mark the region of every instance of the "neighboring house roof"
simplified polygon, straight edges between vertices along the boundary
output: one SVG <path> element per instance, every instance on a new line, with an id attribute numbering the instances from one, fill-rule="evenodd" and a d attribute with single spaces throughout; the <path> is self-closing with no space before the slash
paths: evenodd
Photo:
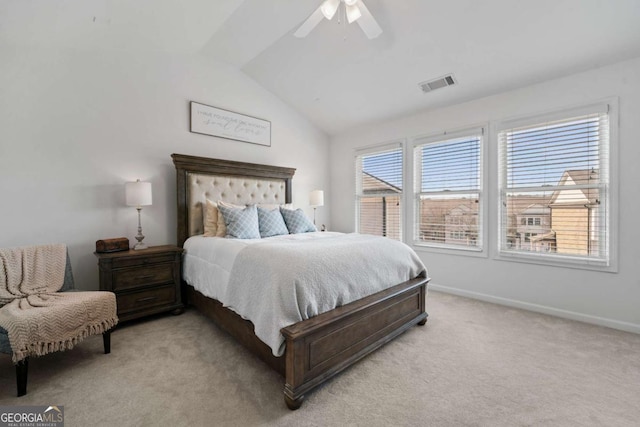
<path id="1" fill-rule="evenodd" d="M 550 207 L 569 206 L 579 206 L 596 205 L 599 197 L 599 192 L 597 188 L 580 188 L 578 189 L 556 190 L 553 194 L 549 205 Z M 598 182 L 599 174 L 599 170 L 591 168 L 592 169 L 574 170 L 566 170 L 563 174 L 558 184 L 560 186 L 570 187 L 575 185 L 594 184 Z"/>
<path id="2" fill-rule="evenodd" d="M 546 197 L 542 196 L 518 195 L 514 197 L 509 197 L 507 202 L 511 215 L 521 215 L 521 212 L 525 210 L 534 204 L 543 206 L 547 206 L 550 200 L 549 196 Z"/>
<path id="3" fill-rule="evenodd" d="M 428 198 L 422 199 L 421 203 L 421 207 L 422 211 L 428 215 L 435 215 L 450 216 L 452 211 L 461 205 L 470 204 L 470 202 L 465 203 L 464 199 L 457 198 L 453 199 L 449 198 L 439 198 L 437 195 L 433 198 Z M 424 215 L 423 219 L 427 217 Z M 476 215 L 475 211 L 473 215 Z"/>
<path id="4" fill-rule="evenodd" d="M 472 209 L 466 205 L 462 204 L 450 210 L 447 214 L 452 216 L 459 215 L 477 214 L 477 211 L 472 211 Z"/>
<path id="5" fill-rule="evenodd" d="M 367 172 L 363 171 L 363 175 L 362 186 L 364 194 L 374 194 L 378 192 L 393 192 L 400 193 L 403 191 L 398 187 Z"/>
<path id="6" fill-rule="evenodd" d="M 549 215 L 551 210 L 547 207 L 540 204 L 532 204 L 528 206 L 528 207 L 517 214 L 519 216 L 545 215 Z"/>

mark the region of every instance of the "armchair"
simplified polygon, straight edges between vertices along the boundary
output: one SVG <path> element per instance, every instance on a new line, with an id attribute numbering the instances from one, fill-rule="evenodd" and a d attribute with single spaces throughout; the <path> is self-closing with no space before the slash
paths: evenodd
<path id="1" fill-rule="evenodd" d="M 25 357 L 15 363 L 16 369 L 16 373 L 17 393 L 18 397 L 26 395 L 28 371 L 29 357 Z M 64 283 L 58 292 L 74 292 L 75 288 L 70 259 L 67 253 L 64 275 Z M 0 326 L 0 353 L 4 353 L 9 355 L 13 355 L 15 361 L 15 356 L 10 343 L 8 331 Z M 102 332 L 104 349 L 105 354 L 110 354 L 110 335 L 114 325 L 110 328 Z M 61 346 L 60 350 L 69 349 L 74 346 L 72 342 Z M 117 324 L 117 318 L 114 311 L 113 317 Z M 91 303 L 82 302 L 89 307 Z M 0 305 L 0 310 L 3 310 L 4 306 Z M 93 335 L 90 332 L 85 335 Z M 78 343 L 82 338 L 76 340 Z M 50 352 L 46 350 L 44 353 Z"/>

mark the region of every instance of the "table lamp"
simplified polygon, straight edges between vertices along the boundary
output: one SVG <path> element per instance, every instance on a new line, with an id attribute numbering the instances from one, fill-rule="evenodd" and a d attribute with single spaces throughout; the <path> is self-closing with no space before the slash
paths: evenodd
<path id="1" fill-rule="evenodd" d="M 150 182 L 142 182 L 138 179 L 136 182 L 127 182 L 125 186 L 126 200 L 126 205 L 136 207 L 138 214 L 138 233 L 135 238 L 139 242 L 134 245 L 133 249 L 136 250 L 146 249 L 147 245 L 143 243 L 144 235 L 142 234 L 141 219 L 140 213 L 142 209 L 142 206 L 147 206 L 152 205 L 152 187 Z"/>
<path id="2" fill-rule="evenodd" d="M 316 208 L 324 205 L 324 192 L 321 190 L 315 190 L 310 193 L 310 206 L 312 206 L 314 210 L 314 216 L 313 220 L 315 226 L 316 223 Z"/>

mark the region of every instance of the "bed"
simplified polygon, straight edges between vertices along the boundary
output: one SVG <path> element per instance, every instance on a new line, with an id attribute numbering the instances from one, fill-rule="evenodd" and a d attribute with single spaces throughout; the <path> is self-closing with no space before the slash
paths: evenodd
<path id="1" fill-rule="evenodd" d="M 428 279 L 425 270 L 401 283 L 390 283 L 387 288 L 362 298 L 282 328 L 280 332 L 285 342 L 283 356 L 275 356 L 273 349 L 255 335 L 254 324 L 224 306 L 220 301 L 206 296 L 184 281 L 182 285 L 183 299 L 211 319 L 285 378 L 284 399 L 289 409 L 298 409 L 309 392 L 414 325 L 424 325 L 427 320 L 425 305 Z M 296 169 L 174 154 L 172 158 L 176 169 L 177 195 L 177 244 L 182 247 L 189 237 L 203 234 L 203 206 L 207 199 L 240 204 L 286 204 L 292 201 L 291 182 Z"/>

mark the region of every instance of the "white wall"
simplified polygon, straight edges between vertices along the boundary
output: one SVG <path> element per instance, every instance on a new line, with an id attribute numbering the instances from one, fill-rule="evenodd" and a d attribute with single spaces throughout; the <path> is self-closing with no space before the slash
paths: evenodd
<path id="1" fill-rule="evenodd" d="M 528 264 L 494 259 L 497 237 L 497 204 L 496 199 L 497 147 L 495 135 L 488 135 L 489 172 L 489 258 L 482 258 L 427 252 L 418 252 L 429 270 L 434 288 L 478 298 L 640 332 L 640 262 L 638 214 L 640 210 L 640 194 L 637 189 L 640 178 L 640 58 L 610 66 L 446 108 L 429 111 L 352 130 L 331 139 L 331 209 L 333 228 L 338 231 L 354 231 L 354 148 L 417 135 L 458 128 L 595 102 L 612 96 L 619 97 L 619 171 L 620 195 L 618 224 L 620 232 L 618 273 L 612 273 Z"/>
<path id="2" fill-rule="evenodd" d="M 242 73 L 200 57 L 162 54 L 134 54 L 41 49 L 15 49 L 0 46 L 0 247 L 59 242 L 69 245 L 77 288 L 98 289 L 97 263 L 93 253 L 97 239 L 125 236 L 134 244 L 137 231 L 137 211 L 124 205 L 124 182 L 139 178 L 153 183 L 153 205 L 142 209 L 142 223 L 146 244 L 155 245 L 176 243 L 176 201 L 175 174 L 170 154 L 178 153 L 298 168 L 293 183 L 293 201 L 311 215 L 307 200 L 310 190 L 329 188 L 328 167 L 329 141 L 325 134 Z M 189 104 L 191 100 L 266 119 L 272 122 L 272 146 L 268 147 L 189 133 Z M 328 223 L 328 209 L 318 208 L 318 223 Z"/>

